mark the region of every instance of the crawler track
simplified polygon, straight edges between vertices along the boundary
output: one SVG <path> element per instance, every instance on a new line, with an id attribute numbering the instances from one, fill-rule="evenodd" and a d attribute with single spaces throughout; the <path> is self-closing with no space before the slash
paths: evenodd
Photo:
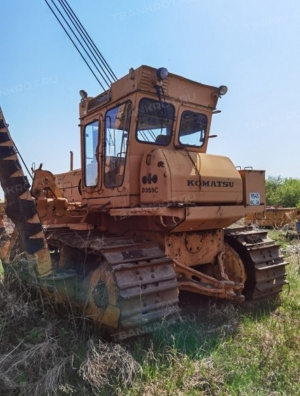
<path id="1" fill-rule="evenodd" d="M 244 292 L 246 299 L 251 300 L 256 300 L 265 298 L 279 294 L 282 290 L 282 287 L 287 284 L 285 267 L 288 263 L 285 261 L 283 256 L 280 252 L 280 248 L 273 240 L 269 238 L 267 230 L 255 230 L 251 227 L 235 228 L 225 230 L 225 236 L 226 240 L 238 253 L 244 262 L 247 274 L 247 279 Z"/>
<path id="2" fill-rule="evenodd" d="M 47 239 L 50 246 L 65 247 L 81 251 L 85 255 L 89 254 L 100 259 L 99 272 L 100 278 L 93 284 L 93 290 L 88 293 L 93 299 L 92 304 L 101 308 L 103 307 L 103 297 L 107 292 L 107 284 L 104 288 L 101 278 L 101 267 L 105 267 L 105 271 L 113 280 L 114 286 L 117 290 L 117 302 L 116 307 L 119 311 L 118 325 L 109 332 L 116 338 L 125 338 L 129 336 L 153 331 L 153 323 L 172 320 L 179 311 L 178 304 L 178 289 L 172 261 L 165 255 L 156 243 L 124 237 L 104 237 L 97 233 L 56 230 L 52 232 L 47 232 Z M 76 272 L 79 268 L 72 267 Z M 93 277 L 97 276 L 95 271 Z"/>

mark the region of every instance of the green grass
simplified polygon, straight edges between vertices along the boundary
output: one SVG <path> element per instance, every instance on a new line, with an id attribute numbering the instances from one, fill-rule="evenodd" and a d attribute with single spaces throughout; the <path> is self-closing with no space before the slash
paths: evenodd
<path id="1" fill-rule="evenodd" d="M 130 340 L 119 345 L 105 342 L 84 322 L 59 316 L 37 295 L 30 300 L 27 291 L 23 295 L 0 288 L 0 389 L 8 389 L 8 394 L 26 394 L 29 390 L 32 394 L 59 395 L 111 395 L 140 396 L 187 395 L 191 396 L 206 395 L 236 396 L 251 395 L 267 396 L 300 394 L 300 276 L 299 253 L 295 252 L 291 258 L 291 264 L 287 267 L 289 286 L 285 287 L 278 301 L 257 304 L 249 303 L 238 305 L 200 297 L 185 295 L 182 301 L 182 318 L 173 325 L 156 329 L 154 333 Z M 288 251 L 286 241 L 282 240 L 282 246 Z M 279 232 L 274 236 L 280 241 L 282 236 Z"/>
<path id="2" fill-rule="evenodd" d="M 277 307 L 273 304 L 247 307 L 221 306 L 215 307 L 214 317 L 210 318 L 204 313 L 202 321 L 200 311 L 194 323 L 187 323 L 183 326 L 167 330 L 171 333 L 162 338 L 158 334 L 154 334 L 151 345 L 137 356 L 143 367 L 143 377 L 138 381 L 124 394 L 131 395 L 236 395 L 291 395 L 300 394 L 300 386 L 299 382 L 300 342 L 299 292 L 294 294 L 291 287 L 290 294 L 284 293 L 281 306 Z M 189 346 L 193 338 L 193 351 Z M 299 278 L 296 283 L 299 287 Z M 161 343 L 156 343 L 159 338 Z"/>
<path id="3" fill-rule="evenodd" d="M 213 303 L 194 300 L 193 309 L 186 308 L 183 312 L 186 318 L 184 323 L 154 333 L 142 348 L 139 340 L 131 345 L 133 356 L 142 364 L 143 376 L 132 385 L 124 394 L 129 395 L 264 395 L 295 395 L 300 393 L 300 277 L 299 254 L 294 254 L 287 269 L 289 285 L 285 287 L 278 301 L 257 304 L 247 303 L 241 306 L 217 302 Z M 277 238 L 281 240 L 282 236 L 278 231 Z M 284 241 L 283 246 L 287 246 Z"/>

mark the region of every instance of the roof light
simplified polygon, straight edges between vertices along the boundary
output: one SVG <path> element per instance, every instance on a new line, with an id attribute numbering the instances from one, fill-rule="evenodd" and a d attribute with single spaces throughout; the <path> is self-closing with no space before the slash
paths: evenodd
<path id="1" fill-rule="evenodd" d="M 158 68 L 156 72 L 156 75 L 159 81 L 165 80 L 168 76 L 168 70 L 164 67 L 160 67 L 162 68 Z"/>
<path id="2" fill-rule="evenodd" d="M 82 90 L 79 91 L 79 92 L 82 99 L 82 101 L 86 99 L 88 95 L 86 91 Z"/>
<path id="3" fill-rule="evenodd" d="M 220 97 L 221 96 L 226 94 L 228 90 L 227 86 L 223 85 L 221 85 L 218 89 Z"/>

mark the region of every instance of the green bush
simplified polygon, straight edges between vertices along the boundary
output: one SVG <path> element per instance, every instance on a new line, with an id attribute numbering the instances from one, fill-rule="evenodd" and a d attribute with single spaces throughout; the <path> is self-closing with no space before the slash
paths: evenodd
<path id="1" fill-rule="evenodd" d="M 268 177 L 266 181 L 266 193 L 267 205 L 272 206 L 295 207 L 300 207 L 300 180 L 291 178 L 282 178 L 279 176 L 277 177 Z"/>

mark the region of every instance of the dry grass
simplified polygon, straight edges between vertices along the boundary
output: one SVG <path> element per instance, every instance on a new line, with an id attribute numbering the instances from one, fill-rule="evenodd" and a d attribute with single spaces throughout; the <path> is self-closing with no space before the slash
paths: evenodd
<path id="1" fill-rule="evenodd" d="M 13 284 L 3 282 L 3 279 L 0 283 L 0 317 L 1 321 L 0 328 L 0 385 L 3 392 L 10 395 L 16 394 L 31 395 L 56 394 L 57 387 L 62 381 L 65 368 L 70 358 L 66 355 L 55 336 L 55 326 L 45 320 L 41 304 L 39 298 L 35 297 L 23 286 L 23 287 L 15 280 Z"/>
<path id="2" fill-rule="evenodd" d="M 82 364 L 79 370 L 79 373 L 85 381 L 87 381 L 91 386 L 95 394 L 104 388 L 108 386 L 113 388 L 117 385 L 124 387 L 128 387 L 141 369 L 140 365 L 134 360 L 131 354 L 118 344 L 105 343 L 99 340 L 96 346 L 93 340 L 89 340 L 87 347 L 87 355 L 86 359 Z"/>
<path id="3" fill-rule="evenodd" d="M 45 341 L 36 344 L 32 344 L 21 342 L 9 353 L 0 356 L 0 367 L 2 388 L 12 392 L 18 390 L 21 394 L 40 396 L 38 395 L 56 394 L 58 386 L 62 383 L 66 366 L 69 362 L 69 358 L 64 356 L 64 352 L 55 339 L 46 339 Z"/>
<path id="4" fill-rule="evenodd" d="M 56 311 L 49 301 L 45 300 L 35 288 L 31 290 L 17 277 L 13 275 L 13 269 L 8 274 L 6 281 L 0 278 L 0 383 L 1 395 L 22 395 L 26 396 L 57 395 L 67 395 L 71 394 L 80 395 L 90 394 L 99 395 L 99 391 L 111 395 L 114 389 L 128 387 L 140 372 L 141 368 L 128 351 L 120 345 L 100 341 L 87 324 L 74 319 L 69 313 L 63 318 L 57 315 Z"/>

